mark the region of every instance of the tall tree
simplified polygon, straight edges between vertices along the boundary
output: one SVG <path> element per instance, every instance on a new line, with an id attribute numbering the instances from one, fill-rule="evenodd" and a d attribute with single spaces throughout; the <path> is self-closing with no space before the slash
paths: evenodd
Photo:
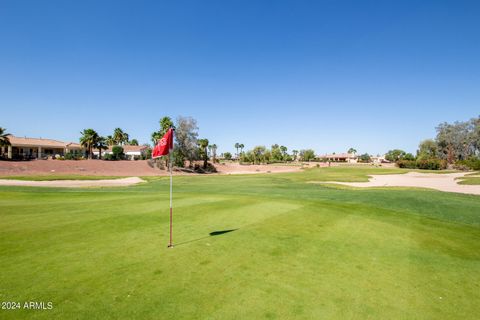
<path id="1" fill-rule="evenodd" d="M 240 147 L 240 143 L 237 142 L 236 144 L 235 142 L 236 154 L 237 159 L 239 157 L 239 153 L 238 150 Z"/>
<path id="2" fill-rule="evenodd" d="M 277 161 L 277 162 L 282 160 L 282 153 L 278 144 L 275 144 L 271 146 L 271 150 L 270 155 L 273 161 Z"/>
<path id="3" fill-rule="evenodd" d="M 243 152 L 244 144 L 242 143 L 239 144 L 240 152 L 241 154 Z"/>
<path id="4" fill-rule="evenodd" d="M 93 147 L 99 151 L 99 159 L 102 159 L 102 150 L 107 150 L 108 148 L 107 140 L 105 137 L 99 136 L 96 140 Z"/>
<path id="5" fill-rule="evenodd" d="M 288 156 L 287 152 L 288 148 L 287 147 L 282 145 L 281 147 L 280 145 L 280 150 L 282 154 L 282 158 L 285 162 L 286 161 Z"/>
<path id="6" fill-rule="evenodd" d="M 419 148 L 417 151 L 417 158 L 421 160 L 436 158 L 437 156 L 438 147 L 436 142 L 432 139 L 428 139 L 423 141 L 419 144 Z"/>
<path id="7" fill-rule="evenodd" d="M 5 133 L 6 129 L 1 127 L 0 128 L 0 147 L 8 146 L 10 145 L 10 141 L 8 136 L 10 135 L 9 133 Z"/>
<path id="8" fill-rule="evenodd" d="M 203 168 L 206 169 L 208 164 L 208 153 L 207 149 L 209 145 L 209 140 L 207 139 L 198 139 L 197 141 L 199 148 L 199 154 L 201 158 L 202 158 L 204 162 L 203 164 Z"/>
<path id="9" fill-rule="evenodd" d="M 196 159 L 198 151 L 197 142 L 198 132 L 198 128 L 196 120 L 190 117 L 181 117 L 181 116 L 176 119 L 175 140 L 175 145 L 174 156 L 176 165 L 183 167 L 185 159 L 189 161 L 191 167 L 192 161 Z"/>
<path id="10" fill-rule="evenodd" d="M 99 136 L 97 132 L 95 130 L 91 129 L 85 129 L 81 132 L 80 132 L 82 136 L 80 138 L 80 144 L 86 148 L 88 153 L 88 158 L 91 159 L 93 154 L 92 150 L 94 146 L 98 140 Z"/>
<path id="11" fill-rule="evenodd" d="M 299 155 L 302 161 L 310 161 L 315 159 L 315 154 L 314 150 L 310 149 L 302 149 L 304 150 L 300 150 Z"/>
<path id="12" fill-rule="evenodd" d="M 265 155 L 266 151 L 267 151 L 265 146 L 256 146 L 252 151 L 253 156 L 253 160 L 255 164 L 260 164 L 263 162 L 265 162 Z"/>
<path id="13" fill-rule="evenodd" d="M 139 144 L 137 139 L 131 139 L 133 140 L 129 141 L 129 145 L 136 146 L 140 145 Z"/>
<path id="14" fill-rule="evenodd" d="M 218 145 L 215 144 L 211 145 L 212 155 L 212 160 L 214 164 L 216 161 L 216 156 L 217 146 Z"/>
<path id="15" fill-rule="evenodd" d="M 357 150 L 351 147 L 351 148 L 348 149 L 347 153 L 352 154 L 356 154 L 357 152 Z"/>
<path id="16" fill-rule="evenodd" d="M 480 154 L 480 148 L 479 150 L 480 143 L 479 130 L 480 117 L 474 118 L 464 122 L 455 122 L 452 124 L 444 122 L 436 127 L 437 133 L 436 140 L 438 148 L 438 153 L 441 158 L 446 159 L 449 163 L 453 163 L 456 160 L 463 160 L 475 155 Z"/>

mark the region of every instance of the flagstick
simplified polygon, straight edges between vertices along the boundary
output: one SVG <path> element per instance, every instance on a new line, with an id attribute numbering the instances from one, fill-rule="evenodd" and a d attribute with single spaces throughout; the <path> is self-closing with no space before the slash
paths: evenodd
<path id="1" fill-rule="evenodd" d="M 172 199 L 172 186 L 173 182 L 172 173 L 172 169 L 173 165 L 172 160 L 173 147 L 170 151 L 170 159 L 169 163 L 170 169 L 170 239 L 168 247 L 171 248 L 173 248 L 172 232 L 173 226 L 173 218 Z"/>

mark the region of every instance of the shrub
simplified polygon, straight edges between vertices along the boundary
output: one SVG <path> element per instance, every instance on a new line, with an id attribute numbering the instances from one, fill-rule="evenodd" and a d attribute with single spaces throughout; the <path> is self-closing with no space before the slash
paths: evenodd
<path id="1" fill-rule="evenodd" d="M 415 163 L 417 163 L 417 168 L 420 169 L 433 170 L 437 170 L 446 169 L 447 165 L 446 161 L 445 160 L 435 159 L 427 159 L 425 160 L 419 160 Z"/>
<path id="2" fill-rule="evenodd" d="M 204 167 L 198 164 L 195 164 L 194 167 L 194 172 L 199 173 L 216 173 L 217 171 L 213 164 L 212 165 L 209 161 L 206 168 L 202 168 Z"/>
<path id="3" fill-rule="evenodd" d="M 119 146 L 113 146 L 112 148 L 112 152 L 113 160 L 119 160 L 123 159 L 124 155 L 124 151 L 123 147 Z"/>
<path id="4" fill-rule="evenodd" d="M 229 152 L 225 152 L 224 154 L 224 158 L 227 160 L 231 160 L 232 158 L 232 154 Z"/>
<path id="5" fill-rule="evenodd" d="M 371 156 L 367 153 L 360 155 L 358 158 L 360 162 L 362 162 L 367 163 L 371 161 Z"/>
<path id="6" fill-rule="evenodd" d="M 465 160 L 460 160 L 455 163 L 455 168 L 463 170 L 466 168 L 472 170 L 480 170 L 480 160 L 479 158 L 471 157 L 469 159 Z"/>
<path id="7" fill-rule="evenodd" d="M 109 154 L 104 154 L 103 156 L 103 160 L 111 161 L 112 160 L 117 160 L 115 159 L 114 159 L 113 155 L 108 153 Z"/>
<path id="8" fill-rule="evenodd" d="M 400 160 L 396 162 L 396 163 L 399 168 L 416 169 L 435 170 L 439 170 L 446 169 L 448 163 L 444 160 L 438 159 L 425 159 L 423 160 L 416 160 L 418 161 L 410 160 Z"/>
<path id="9" fill-rule="evenodd" d="M 413 169 L 417 168 L 417 166 L 416 161 L 408 160 L 400 160 L 396 162 L 398 167 L 401 168 Z"/>

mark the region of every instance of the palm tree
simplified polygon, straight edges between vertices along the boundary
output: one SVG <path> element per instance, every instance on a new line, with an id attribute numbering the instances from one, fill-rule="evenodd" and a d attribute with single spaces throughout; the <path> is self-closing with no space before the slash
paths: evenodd
<path id="1" fill-rule="evenodd" d="M 115 144 L 120 145 L 124 140 L 124 134 L 125 134 L 121 128 L 115 128 L 114 131 L 113 135 L 113 139 L 115 142 Z"/>
<path id="2" fill-rule="evenodd" d="M 214 144 L 211 146 L 212 152 L 213 163 L 217 162 L 216 161 L 216 154 L 217 146 L 218 145 Z"/>
<path id="3" fill-rule="evenodd" d="M 156 144 L 158 140 L 162 138 L 170 128 L 174 126 L 173 122 L 171 118 L 167 116 L 165 116 L 161 118 L 159 122 L 160 126 L 160 130 L 156 131 L 151 134 L 151 139 L 154 145 Z"/>
<path id="4" fill-rule="evenodd" d="M 207 150 L 209 143 L 208 139 L 198 139 L 197 142 L 200 150 L 199 150 L 204 162 L 203 167 L 205 169 L 207 168 L 208 160 L 208 155 Z"/>
<path id="5" fill-rule="evenodd" d="M 132 139 L 129 143 L 129 145 L 136 146 L 140 145 L 139 144 L 137 139 Z"/>
<path id="6" fill-rule="evenodd" d="M 123 135 L 122 140 L 122 144 L 129 144 L 129 137 L 128 133 L 124 132 Z"/>
<path id="7" fill-rule="evenodd" d="M 1 147 L 8 146 L 10 145 L 10 141 L 8 136 L 10 135 L 9 133 L 5 133 L 6 129 L 1 127 L 0 128 L 0 145 Z"/>
<path id="8" fill-rule="evenodd" d="M 109 134 L 106 138 L 106 142 L 108 146 L 112 146 L 115 145 L 115 141 L 113 137 L 110 135 Z"/>
<path id="9" fill-rule="evenodd" d="M 240 153 L 243 153 L 244 144 L 240 144 L 239 147 L 241 149 Z"/>
<path id="10" fill-rule="evenodd" d="M 98 149 L 99 153 L 99 159 L 102 159 L 102 149 L 105 150 L 109 149 L 108 148 L 107 139 L 104 137 L 100 137 L 102 136 L 98 137 L 94 144 L 94 148 Z"/>
<path id="11" fill-rule="evenodd" d="M 154 146 L 155 144 L 156 146 L 157 141 L 162 138 L 162 136 L 160 132 L 161 131 L 156 131 L 151 134 L 151 140 Z"/>
<path id="12" fill-rule="evenodd" d="M 161 136 L 165 135 L 170 128 L 174 126 L 173 122 L 171 118 L 167 116 L 162 117 L 159 122 L 160 124 L 160 130 L 159 132 Z"/>
<path id="13" fill-rule="evenodd" d="M 98 140 L 99 136 L 97 132 L 95 130 L 91 129 L 84 129 L 83 132 L 80 132 L 82 136 L 80 138 L 80 144 L 86 148 L 88 153 L 88 158 L 91 159 L 93 154 L 92 150 L 94 146 Z"/>
<path id="14" fill-rule="evenodd" d="M 287 155 L 286 151 L 288 150 L 287 147 L 286 147 L 282 145 L 281 147 L 280 145 L 280 149 L 282 153 L 282 156 L 283 160 L 286 160 L 286 155 Z"/>
<path id="15" fill-rule="evenodd" d="M 236 151 L 237 157 L 237 159 L 239 154 L 238 153 L 238 149 L 240 148 L 240 144 L 237 142 L 236 144 L 235 142 L 235 146 L 237 153 Z"/>

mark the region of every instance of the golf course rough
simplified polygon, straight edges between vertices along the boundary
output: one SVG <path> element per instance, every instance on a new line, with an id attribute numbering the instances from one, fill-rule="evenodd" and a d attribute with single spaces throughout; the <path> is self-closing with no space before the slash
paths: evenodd
<path id="1" fill-rule="evenodd" d="M 135 186 L 117 188 L 67 189 L 23 187 L 0 187 L 0 301 L 52 302 L 52 309 L 32 309 L 0 310 L 0 319 L 339 319 L 477 319 L 480 312 L 480 196 L 450 193 L 421 189 L 393 188 L 357 189 L 308 183 L 308 181 L 368 181 L 368 174 L 388 174 L 405 172 L 399 169 L 365 168 L 335 168 L 331 167 L 296 173 L 226 176 L 189 176 L 174 178 L 174 249 L 168 249 L 168 177 Z"/>

